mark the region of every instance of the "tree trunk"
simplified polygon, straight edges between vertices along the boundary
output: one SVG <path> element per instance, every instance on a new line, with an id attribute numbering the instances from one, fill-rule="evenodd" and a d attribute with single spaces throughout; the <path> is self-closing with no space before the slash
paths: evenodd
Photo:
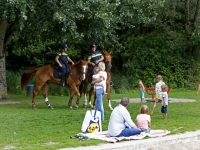
<path id="1" fill-rule="evenodd" d="M 192 20 L 192 33 L 194 31 L 197 25 L 199 15 L 200 1 L 200 0 L 197 0 L 196 5 L 194 16 Z"/>
<path id="2" fill-rule="evenodd" d="M 7 25 L 7 21 L 5 20 L 0 20 L 0 99 L 7 99 L 8 97 L 7 90 L 6 75 L 6 71 L 5 58 L 5 54 L 6 46 L 4 42 L 5 35 L 6 33 Z"/>
<path id="3" fill-rule="evenodd" d="M 192 20 L 191 28 L 192 32 L 191 30 L 192 34 L 198 25 L 199 12 L 200 6 L 200 0 L 197 0 L 196 5 L 194 16 Z M 197 49 L 197 46 L 195 46 L 194 48 L 193 46 L 192 52 L 192 56 L 195 56 L 195 53 Z"/>
<path id="4" fill-rule="evenodd" d="M 189 28 L 190 24 L 189 17 L 189 0 L 185 0 L 185 32 L 187 39 L 189 35 Z"/>
<path id="5" fill-rule="evenodd" d="M 169 5 L 169 13 L 171 28 L 173 30 L 175 30 L 175 7 L 174 0 L 170 0 Z"/>

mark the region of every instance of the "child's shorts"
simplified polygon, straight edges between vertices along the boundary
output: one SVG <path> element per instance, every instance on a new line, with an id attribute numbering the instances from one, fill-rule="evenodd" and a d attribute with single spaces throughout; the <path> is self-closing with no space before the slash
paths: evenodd
<path id="1" fill-rule="evenodd" d="M 140 91 L 140 98 L 145 98 L 144 95 L 145 92 L 144 91 Z"/>
<path id="2" fill-rule="evenodd" d="M 167 114 L 168 109 L 166 108 L 168 108 L 167 104 L 164 108 L 164 106 L 162 106 L 161 111 L 162 113 Z"/>

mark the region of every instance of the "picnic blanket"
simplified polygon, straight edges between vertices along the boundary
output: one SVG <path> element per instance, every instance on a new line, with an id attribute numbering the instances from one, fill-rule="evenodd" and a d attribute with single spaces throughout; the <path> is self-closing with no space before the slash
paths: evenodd
<path id="1" fill-rule="evenodd" d="M 76 138 L 88 140 L 91 139 L 97 139 L 102 140 L 107 142 L 112 143 L 118 142 L 124 140 L 140 140 L 145 138 L 146 137 L 154 138 L 159 137 L 165 136 L 171 133 L 169 132 L 171 131 L 165 130 L 151 130 L 152 134 L 150 134 L 143 132 L 140 134 L 127 137 L 112 137 L 108 135 L 108 131 L 99 132 L 91 133 L 79 133 L 75 136 L 77 137 Z M 71 137 L 71 138 L 75 138 L 75 137 Z M 157 132 L 155 131 L 159 131 L 159 132 Z M 164 131 L 162 132 L 160 132 L 160 131 Z"/>

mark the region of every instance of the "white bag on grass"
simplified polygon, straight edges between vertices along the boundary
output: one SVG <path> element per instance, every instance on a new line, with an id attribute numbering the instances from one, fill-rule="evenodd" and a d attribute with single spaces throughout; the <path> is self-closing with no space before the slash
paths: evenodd
<path id="1" fill-rule="evenodd" d="M 93 132 L 102 132 L 101 117 L 101 112 L 97 110 L 88 110 L 85 115 L 85 117 L 83 121 L 81 131 L 84 132 L 88 132 L 92 133 Z"/>

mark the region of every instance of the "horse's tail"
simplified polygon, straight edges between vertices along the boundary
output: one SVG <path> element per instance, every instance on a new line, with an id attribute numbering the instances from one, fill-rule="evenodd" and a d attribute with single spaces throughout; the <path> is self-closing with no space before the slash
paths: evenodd
<path id="1" fill-rule="evenodd" d="M 21 79 L 21 89 L 24 90 L 26 86 L 32 79 L 36 72 L 37 72 L 38 68 L 33 68 L 35 69 L 29 70 L 27 71 L 22 74 Z"/>

